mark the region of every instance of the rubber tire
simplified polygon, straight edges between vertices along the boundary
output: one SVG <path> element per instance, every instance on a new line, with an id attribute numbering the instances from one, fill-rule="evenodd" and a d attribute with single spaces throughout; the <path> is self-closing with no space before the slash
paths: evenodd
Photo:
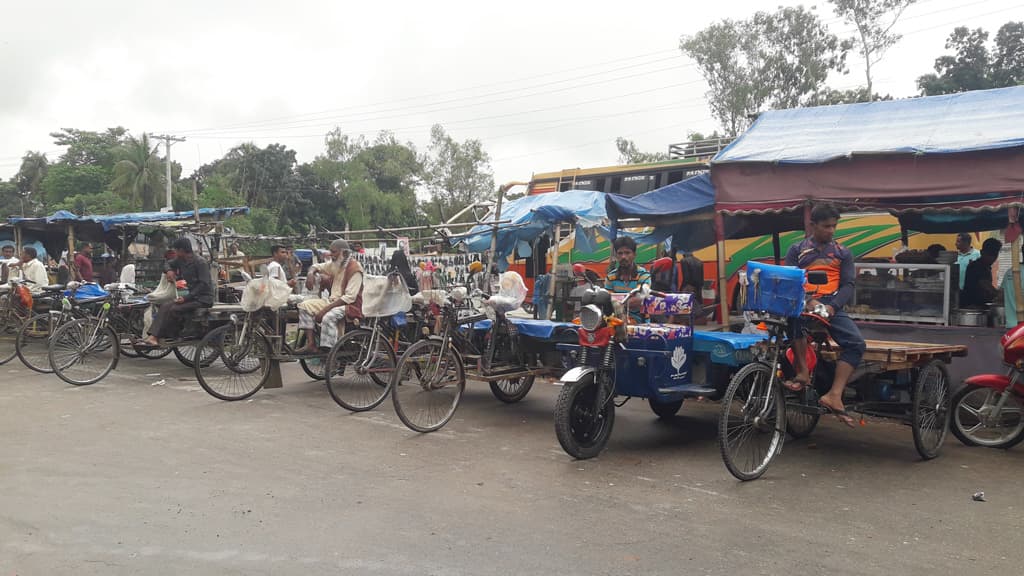
<path id="1" fill-rule="evenodd" d="M 209 335 L 214 332 L 210 332 L 203 340 L 194 344 L 184 344 L 174 347 L 173 350 L 174 354 L 178 360 L 180 362 L 188 368 L 195 368 L 194 358 L 196 352 L 193 351 L 190 356 L 186 356 L 179 348 L 193 348 L 197 350 L 201 350 L 204 348 L 199 348 L 202 341 L 206 341 Z M 205 366 L 209 366 L 215 359 L 215 355 L 211 355 L 206 358 L 200 360 Z"/>
<path id="2" fill-rule="evenodd" d="M 556 436 L 564 451 L 575 459 L 589 459 L 597 456 L 606 446 L 614 426 L 615 414 L 615 405 L 613 401 L 607 401 L 598 416 L 603 420 L 601 427 L 590 440 L 581 442 L 574 433 L 574 417 L 578 403 L 589 402 L 592 406 L 596 395 L 600 390 L 595 378 L 595 373 L 590 373 L 582 379 L 574 382 L 564 383 L 558 397 L 554 412 L 554 420 Z"/>
<path id="3" fill-rule="evenodd" d="M 782 450 L 786 434 L 786 417 L 785 400 L 781 383 L 777 382 L 772 370 L 769 366 L 759 363 L 752 363 L 741 368 L 732 378 L 722 399 L 722 407 L 718 422 L 719 427 L 718 438 L 720 451 L 724 464 L 732 475 L 743 482 L 758 478 L 763 475 L 772 461 Z M 768 377 L 769 393 L 775 396 L 776 411 L 780 422 L 776 427 L 777 442 L 772 450 L 765 457 L 762 463 L 755 470 L 750 472 L 739 470 L 733 462 L 728 445 L 729 410 L 732 399 L 736 394 L 740 385 L 755 372 L 761 372 L 766 373 Z"/>
<path id="4" fill-rule="evenodd" d="M 416 432 L 429 433 L 440 429 L 454 416 L 463 395 L 465 386 L 465 370 L 461 358 L 450 345 L 444 354 L 453 356 L 453 365 L 458 372 L 457 394 L 452 407 L 445 418 L 428 426 L 421 426 L 411 421 L 402 408 L 399 396 L 394 389 L 397 383 L 395 381 L 402 372 L 402 364 L 408 358 L 417 353 L 423 348 L 430 346 L 441 346 L 441 341 L 433 338 L 420 340 L 412 344 L 403 354 L 396 364 L 391 384 L 392 392 L 391 396 L 396 413 L 405 425 Z"/>
<path id="5" fill-rule="evenodd" d="M 27 359 L 22 349 L 22 342 L 23 334 L 32 322 L 36 320 L 42 320 L 48 323 L 50 318 L 49 313 L 35 315 L 25 322 L 19 330 L 16 342 L 16 353 L 18 357 L 24 365 L 34 371 L 45 374 L 49 374 L 55 372 L 49 362 L 48 352 L 46 358 L 46 365 L 42 367 L 35 365 Z M 52 332 L 45 338 L 49 341 L 52 337 Z"/>
<path id="6" fill-rule="evenodd" d="M 786 420 L 786 431 L 793 439 L 801 439 L 811 435 L 820 421 L 821 413 L 817 412 L 809 414 L 799 410 L 799 407 L 805 406 L 804 392 L 799 393 L 784 393 L 787 399 Z M 790 406 L 795 403 L 796 405 Z"/>
<path id="7" fill-rule="evenodd" d="M 0 352 L 0 365 L 5 364 L 17 356 L 16 344 L 17 334 L 24 321 L 13 310 L 9 308 L 0 312 L 0 332 L 9 332 L 5 338 L 4 343 L 9 342 L 9 349 L 5 346 Z"/>
<path id="8" fill-rule="evenodd" d="M 309 362 L 313 358 L 301 358 L 299 363 L 304 372 L 312 379 L 316 381 L 320 381 L 325 380 L 326 376 L 324 367 L 326 359 L 320 359 L 319 370 L 315 370 L 311 368 Z"/>
<path id="9" fill-rule="evenodd" d="M 950 430 L 959 441 L 967 446 L 974 447 L 981 446 L 1000 449 L 1009 449 L 1024 441 L 1024 426 L 1016 435 L 1005 441 L 1000 443 L 989 443 L 983 444 L 971 439 L 960 427 L 956 416 L 959 412 L 959 407 L 965 397 L 971 393 L 985 388 L 977 385 L 967 385 L 960 389 L 951 401 L 951 412 Z"/>
<path id="10" fill-rule="evenodd" d="M 64 371 L 57 368 L 53 358 L 53 350 L 52 345 L 49 351 L 49 356 L 51 367 L 54 367 L 54 373 L 61 379 L 70 384 L 78 386 L 90 385 L 101 380 L 113 370 L 116 366 L 119 358 L 120 348 L 116 343 L 118 342 L 116 334 L 108 324 L 102 329 L 108 333 L 108 336 L 113 344 L 114 356 L 112 361 L 106 368 L 106 369 L 91 379 L 82 381 L 75 381 L 64 375 Z M 60 334 L 65 330 L 71 330 L 73 326 L 84 323 L 95 322 L 98 320 L 94 317 L 86 317 L 63 324 L 54 331 L 51 342 L 60 341 Z"/>
<path id="11" fill-rule="evenodd" d="M 525 398 L 532 388 L 535 380 L 535 375 L 522 376 L 516 379 L 519 383 L 515 388 L 513 392 L 509 392 L 502 388 L 500 382 L 510 382 L 510 379 L 506 379 L 489 382 L 490 389 L 493 395 L 499 400 L 504 403 L 510 404 L 518 402 Z"/>
<path id="12" fill-rule="evenodd" d="M 669 419 L 675 416 L 679 411 L 684 403 L 684 399 L 663 403 L 654 398 L 648 398 L 648 403 L 653 412 L 661 419 Z"/>
<path id="13" fill-rule="evenodd" d="M 222 354 L 220 350 L 213 342 L 224 337 L 221 335 L 231 328 L 237 328 L 232 324 L 225 324 L 208 333 L 197 345 L 204 349 L 210 348 L 217 351 L 212 356 L 213 360 L 209 362 L 204 362 L 199 366 L 193 365 L 197 380 L 204 390 L 215 398 L 226 401 L 237 401 L 247 399 L 263 388 L 270 375 L 270 361 L 269 356 L 270 344 L 264 335 L 256 331 L 253 332 L 253 338 L 262 340 L 263 349 L 268 356 L 265 360 L 266 367 L 265 372 L 258 383 L 250 389 L 240 394 L 233 395 L 225 394 L 212 388 L 207 382 L 202 373 L 203 369 L 210 369 Z M 258 368 L 245 373 L 255 373 Z"/>
<path id="14" fill-rule="evenodd" d="M 951 407 L 951 391 L 950 378 L 945 363 L 940 360 L 932 360 L 920 370 L 914 384 L 912 403 L 912 429 L 915 448 L 924 460 L 929 460 L 938 456 L 950 427 Z M 925 438 L 921 430 L 923 419 L 921 402 L 923 389 L 925 385 L 925 375 L 930 370 L 937 371 L 942 380 L 941 387 L 945 405 L 939 407 L 939 416 L 941 420 L 936 428 L 940 431 L 937 442 Z"/>
<path id="15" fill-rule="evenodd" d="M 381 394 L 373 402 L 363 405 L 356 405 L 342 399 L 340 394 L 336 390 L 337 384 L 327 377 L 327 385 L 329 393 L 334 401 L 340 406 L 352 412 L 362 412 L 372 410 L 381 404 L 390 394 L 394 381 L 394 377 L 390 377 L 385 381 L 371 372 L 370 377 L 381 389 Z M 335 345 L 325 361 L 325 376 L 328 371 L 333 374 L 335 370 L 338 352 L 346 342 L 359 338 L 368 340 L 361 346 L 365 348 L 368 344 L 373 331 L 362 329 L 347 332 Z M 392 366 L 397 370 L 397 361 L 394 352 L 386 341 L 378 340 L 387 344 L 379 349 L 387 353 Z M 378 337 L 383 339 L 383 335 Z"/>

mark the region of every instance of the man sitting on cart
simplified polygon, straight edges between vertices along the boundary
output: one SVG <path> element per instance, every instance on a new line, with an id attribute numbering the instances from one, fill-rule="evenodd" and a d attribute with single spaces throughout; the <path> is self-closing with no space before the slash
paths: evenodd
<path id="1" fill-rule="evenodd" d="M 834 206 L 827 204 L 817 204 L 811 212 L 810 235 L 800 242 L 791 246 L 786 255 L 785 264 L 811 271 L 824 271 L 829 281 L 823 286 L 807 285 L 807 291 L 814 291 L 815 295 L 807 305 L 809 311 L 819 304 L 823 304 L 828 312 L 829 333 L 841 349 L 831 389 L 819 399 L 819 404 L 849 426 L 854 427 L 855 421 L 844 409 L 843 392 L 855 368 L 859 365 L 866 348 L 865 342 L 851 318 L 844 313 L 843 308 L 853 294 L 855 278 L 854 259 L 851 252 L 833 239 L 840 214 Z M 806 359 L 807 341 L 802 334 L 802 321 L 796 318 L 791 325 L 796 374 L 794 378 L 783 385 L 795 392 L 810 384 L 810 375 Z"/>
<path id="2" fill-rule="evenodd" d="M 143 345 L 158 347 L 160 339 L 174 339 L 180 336 L 184 318 L 199 309 L 212 307 L 214 302 L 214 288 L 209 264 L 204 259 L 193 252 L 191 241 L 186 238 L 179 238 L 172 243 L 171 247 L 175 254 L 175 259 L 165 262 L 165 275 L 172 284 L 183 279 L 188 290 L 188 295 L 178 297 L 172 302 L 161 305 L 149 330 L 149 337 L 143 341 Z"/>
<path id="3" fill-rule="evenodd" d="M 299 315 L 298 327 L 306 332 L 306 347 L 298 353 L 307 354 L 317 354 L 317 348 L 314 332 L 316 324 L 322 325 L 319 346 L 324 349 L 333 347 L 339 336 L 339 325 L 347 319 L 361 318 L 363 279 L 363 270 L 358 260 L 352 258 L 348 242 L 342 239 L 336 239 L 330 245 L 331 259 L 330 263 L 314 264 L 309 269 L 306 282 L 307 289 L 312 289 L 314 276 L 323 273 L 332 278 L 329 299 L 318 298 L 303 301 L 298 305 Z"/>
<path id="4" fill-rule="evenodd" d="M 650 284 L 651 280 L 650 273 L 643 267 L 635 264 L 636 252 L 636 241 L 626 236 L 619 236 L 614 241 L 612 247 L 617 263 L 617 267 L 608 273 L 605 283 L 605 289 L 614 293 L 627 293 L 644 283 Z M 641 318 L 638 312 L 641 306 L 641 302 L 638 297 L 630 303 L 630 319 L 634 322 L 639 322 Z"/>

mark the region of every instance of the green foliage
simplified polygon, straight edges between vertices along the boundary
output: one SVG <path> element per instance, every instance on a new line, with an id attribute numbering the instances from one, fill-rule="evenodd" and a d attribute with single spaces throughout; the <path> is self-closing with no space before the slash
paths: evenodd
<path id="1" fill-rule="evenodd" d="M 63 162 L 50 166 L 46 175 L 39 184 L 48 204 L 60 204 L 70 197 L 74 196 L 98 194 L 107 190 L 112 178 L 110 170 L 102 166 L 90 165 L 69 165 Z"/>
<path id="2" fill-rule="evenodd" d="M 113 169 L 114 178 L 111 184 L 111 189 L 130 201 L 133 206 L 141 206 L 142 211 L 152 211 L 157 209 L 157 198 L 160 191 L 165 190 L 165 164 L 160 159 L 157 153 L 157 146 L 151 144 L 147 135 L 143 134 L 140 138 L 129 137 L 123 146 L 117 150 L 115 156 L 118 160 Z"/>
<path id="3" fill-rule="evenodd" d="M 496 190 L 490 165 L 490 158 L 479 140 L 468 140 L 460 143 L 447 134 L 441 125 L 434 125 L 431 130 L 431 142 L 423 162 L 425 170 L 424 180 L 431 197 L 428 213 L 431 218 L 446 221 L 464 208 L 477 201 L 494 199 Z"/>
<path id="4" fill-rule="evenodd" d="M 111 170 L 116 162 L 116 150 L 125 143 L 128 130 L 122 127 L 110 128 L 103 132 L 98 132 L 66 128 L 50 134 L 56 145 L 68 148 L 58 161 L 69 166 L 98 166 Z"/>
<path id="5" fill-rule="evenodd" d="M 843 18 L 845 22 L 856 27 L 858 33 L 852 42 L 859 50 L 865 61 L 866 87 L 863 94 L 870 100 L 874 98 L 871 68 L 883 58 L 885 52 L 901 39 L 901 35 L 894 33 L 892 29 L 906 8 L 917 0 L 829 0 L 833 5 L 836 14 Z"/>
<path id="6" fill-rule="evenodd" d="M 818 106 L 842 104 L 848 104 L 893 99 L 892 95 L 880 95 L 876 93 L 869 96 L 868 88 L 862 87 L 857 89 L 837 90 L 827 88 L 820 91 L 811 96 L 805 103 L 806 106 Z"/>
<path id="7" fill-rule="evenodd" d="M 0 217 L 5 218 L 11 216 L 15 216 L 32 215 L 23 213 L 23 198 L 19 192 L 15 183 L 0 181 Z"/>
<path id="8" fill-rule="evenodd" d="M 633 141 L 622 137 L 617 137 L 615 142 L 619 155 L 619 164 L 638 164 L 664 161 L 669 159 L 668 153 L 660 152 L 641 152 Z"/>
<path id="9" fill-rule="evenodd" d="M 21 198 L 25 200 L 30 212 L 34 213 L 43 211 L 45 206 L 45 200 L 41 185 L 49 170 L 49 161 L 44 153 L 28 151 L 22 159 L 22 163 L 13 181 Z"/>
<path id="10" fill-rule="evenodd" d="M 106 191 L 97 193 L 80 194 L 67 197 L 61 202 L 53 206 L 52 210 L 67 210 L 79 215 L 100 214 L 113 214 L 137 211 L 137 205 L 120 195 L 111 191 Z"/>
<path id="11" fill-rule="evenodd" d="M 801 6 L 780 8 L 774 13 L 758 12 L 748 20 L 721 20 L 691 36 L 684 36 L 680 43 L 680 49 L 697 63 L 710 89 L 707 96 L 712 112 L 728 136 L 735 136 L 748 125 L 750 118 L 765 107 L 789 108 L 801 105 L 822 88 L 830 71 L 844 71 L 846 55 L 850 47 L 849 42 L 842 42 L 823 25 L 817 15 Z"/>
<path id="12" fill-rule="evenodd" d="M 956 27 L 945 43 L 946 50 L 954 50 L 955 55 L 944 55 L 936 59 L 934 66 L 935 72 L 920 76 L 916 82 L 923 95 L 933 95 L 1011 86 L 1024 83 L 1024 22 L 1007 22 L 997 32 L 994 50 L 988 48 L 989 33 L 981 28 L 971 30 L 966 27 Z"/>

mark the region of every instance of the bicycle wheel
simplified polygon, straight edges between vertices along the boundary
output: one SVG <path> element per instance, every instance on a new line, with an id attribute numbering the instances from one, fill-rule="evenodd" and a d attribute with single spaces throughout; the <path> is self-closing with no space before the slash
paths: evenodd
<path id="1" fill-rule="evenodd" d="M 975 385 L 967 385 L 953 397 L 951 430 L 958 439 L 967 446 L 982 446 L 996 448 L 1010 448 L 1024 440 L 1024 400 L 1009 389 L 1002 391 Z M 997 416 L 996 408 L 1000 401 L 1004 403 Z M 1007 395 L 1004 401 L 1002 394 Z"/>
<path id="2" fill-rule="evenodd" d="M 242 328 L 232 323 L 220 327 L 211 332 L 198 344 L 199 348 L 210 352 L 210 360 L 193 366 L 200 385 L 209 393 L 216 398 L 227 401 L 236 401 L 250 397 L 264 385 L 270 374 L 270 346 L 264 335 L 251 329 L 248 336 L 244 338 Z"/>
<path id="3" fill-rule="evenodd" d="M 342 407 L 355 412 L 366 411 L 374 408 L 384 401 L 391 389 L 392 376 L 396 363 L 394 352 L 390 349 L 389 342 L 382 336 L 377 337 L 371 350 L 372 331 L 358 330 L 347 333 L 332 349 L 326 361 L 326 377 L 328 390 L 333 400 Z"/>
<path id="4" fill-rule="evenodd" d="M 119 315 L 115 317 L 112 315 L 109 322 L 113 330 L 118 336 L 118 341 L 120 349 L 120 354 L 126 357 L 135 358 L 140 356 L 139 350 L 134 346 L 134 342 L 138 337 L 129 326 L 128 321 Z M 141 329 L 137 332 L 141 333 Z"/>
<path id="5" fill-rule="evenodd" d="M 203 350 L 200 359 L 200 363 L 208 365 L 215 358 L 217 351 L 211 348 L 205 347 L 195 344 L 184 344 L 173 347 L 173 351 L 177 359 L 184 365 L 190 368 L 194 368 L 197 350 Z"/>
<path id="6" fill-rule="evenodd" d="M 94 383 L 106 376 L 116 366 L 119 356 L 119 348 L 116 333 L 107 325 L 101 325 L 99 319 L 92 317 L 87 317 L 63 324 L 54 331 L 49 348 L 49 362 L 55 373 L 64 381 L 74 385 L 86 385 Z"/>
<path id="7" fill-rule="evenodd" d="M 52 373 L 53 370 L 49 362 L 49 347 L 50 339 L 55 328 L 54 324 L 56 320 L 48 313 L 35 315 L 23 324 L 19 331 L 16 343 L 17 354 L 24 365 L 33 370 L 42 373 Z"/>
<path id="8" fill-rule="evenodd" d="M 756 479 L 764 473 L 774 457 L 781 452 L 786 432 L 785 405 L 782 388 L 773 378 L 773 372 L 767 365 L 755 363 L 746 365 L 733 376 L 722 400 L 722 411 L 720 415 L 718 440 L 723 461 L 731 474 L 743 481 Z"/>
<path id="9" fill-rule="evenodd" d="M 915 447 L 924 460 L 936 458 L 948 432 L 951 412 L 950 407 L 951 401 L 950 380 L 945 364 L 939 360 L 932 360 L 920 370 L 913 391 L 913 405 L 912 428 Z"/>
<path id="10" fill-rule="evenodd" d="M 523 376 L 498 380 L 489 382 L 490 388 L 493 395 L 502 402 L 507 403 L 515 403 L 525 398 L 531 389 L 534 383 L 535 377 L 534 375 Z"/>
<path id="11" fill-rule="evenodd" d="M 453 416 L 463 393 L 465 385 L 465 373 L 461 360 L 451 347 L 442 347 L 442 341 L 435 339 L 426 339 L 412 344 L 399 360 L 393 375 L 392 398 L 395 410 L 402 422 L 411 429 L 423 433 L 435 431 L 444 426 Z"/>
<path id="12" fill-rule="evenodd" d="M 4 309 L 0 309 L 0 365 L 7 363 L 16 356 L 17 352 L 16 347 L 17 335 L 23 321 L 13 310 L 5 305 Z"/>

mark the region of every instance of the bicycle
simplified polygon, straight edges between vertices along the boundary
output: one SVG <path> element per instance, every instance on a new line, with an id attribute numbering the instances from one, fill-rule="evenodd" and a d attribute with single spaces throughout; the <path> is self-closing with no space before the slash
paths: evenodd
<path id="1" fill-rule="evenodd" d="M 32 316 L 33 296 L 27 284 L 32 282 L 18 278 L 11 278 L 5 286 L 0 287 L 0 365 L 6 364 L 17 355 L 16 345 L 18 330 Z"/>

